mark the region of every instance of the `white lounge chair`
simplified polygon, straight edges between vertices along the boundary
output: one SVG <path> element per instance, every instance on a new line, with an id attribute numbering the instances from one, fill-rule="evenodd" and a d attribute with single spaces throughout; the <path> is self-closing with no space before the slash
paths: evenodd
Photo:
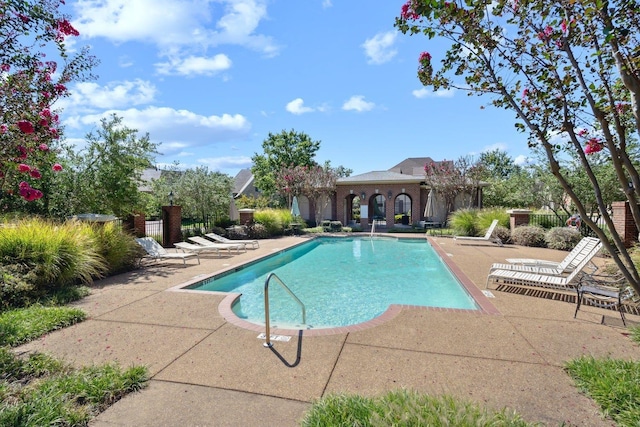
<path id="1" fill-rule="evenodd" d="M 512 270 L 498 269 L 490 272 L 487 278 L 485 288 L 487 288 L 490 282 L 501 284 L 517 286 L 539 287 L 570 291 L 575 291 L 579 280 L 582 276 L 582 271 L 597 253 L 597 250 L 594 250 L 584 258 L 568 276 L 549 275 L 532 272 L 528 272 Z"/>
<path id="2" fill-rule="evenodd" d="M 507 258 L 506 261 L 511 264 L 529 266 L 544 267 L 558 269 L 558 268 L 563 269 L 563 272 L 571 272 L 582 259 L 581 255 L 583 255 L 589 251 L 588 247 L 593 247 L 601 241 L 597 238 L 593 237 L 584 237 L 569 253 L 562 261 L 558 262 L 540 259 L 524 258 Z"/>
<path id="3" fill-rule="evenodd" d="M 465 236 L 454 236 L 454 243 L 460 243 L 460 241 L 490 242 L 498 244 L 499 246 L 503 246 L 502 241 L 497 237 L 493 237 L 494 232 L 497 225 L 498 225 L 499 219 L 494 219 L 491 224 L 487 231 L 483 237 Z"/>
<path id="4" fill-rule="evenodd" d="M 221 255 L 221 249 L 217 248 L 209 247 L 205 247 L 193 243 L 185 242 L 178 242 L 173 245 L 178 249 L 179 249 L 185 253 L 196 253 L 196 254 L 212 252 L 216 254 L 220 257 Z"/>
<path id="5" fill-rule="evenodd" d="M 252 245 L 253 249 L 259 248 L 259 240 L 235 240 L 226 238 L 215 233 L 206 233 L 205 236 L 217 242 L 222 243 L 232 244 L 243 243 L 247 245 Z"/>
<path id="6" fill-rule="evenodd" d="M 148 257 L 156 260 L 165 259 L 181 259 L 186 267 L 186 259 L 196 257 L 199 265 L 200 263 L 199 257 L 197 253 L 171 252 L 168 251 L 163 247 L 154 239 L 150 237 L 145 237 L 141 238 L 136 238 L 136 242 L 143 247 L 146 252 Z"/>
<path id="7" fill-rule="evenodd" d="M 501 269 L 544 274 L 549 275 L 560 275 L 567 274 L 574 269 L 571 265 L 577 265 L 586 257 L 591 256 L 591 251 L 596 253 L 602 248 L 602 244 L 598 238 L 585 237 L 563 260 L 554 267 L 549 264 L 537 264 L 529 265 L 506 263 L 494 263 L 491 268 L 490 272 Z M 593 271 L 598 269 L 594 264 L 592 267 Z"/>
<path id="8" fill-rule="evenodd" d="M 217 248 L 221 250 L 226 250 L 231 254 L 231 250 L 235 250 L 239 253 L 241 250 L 246 251 L 246 244 L 242 243 L 221 243 L 213 242 L 200 236 L 194 236 L 187 239 L 192 243 L 208 248 Z"/>

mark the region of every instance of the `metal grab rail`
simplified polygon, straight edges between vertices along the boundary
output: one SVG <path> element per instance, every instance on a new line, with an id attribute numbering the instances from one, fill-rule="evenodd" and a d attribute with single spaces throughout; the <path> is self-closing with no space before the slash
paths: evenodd
<path id="1" fill-rule="evenodd" d="M 270 329 L 269 306 L 269 302 L 268 291 L 270 279 L 274 277 L 284 290 L 288 292 L 291 297 L 296 301 L 301 308 L 302 312 L 302 323 L 306 325 L 306 309 L 303 303 L 299 299 L 286 285 L 274 272 L 270 273 L 265 281 L 264 291 L 265 303 L 265 323 L 266 329 L 265 333 L 266 337 L 266 341 L 263 345 L 266 347 L 272 347 L 273 345 L 270 338 Z"/>

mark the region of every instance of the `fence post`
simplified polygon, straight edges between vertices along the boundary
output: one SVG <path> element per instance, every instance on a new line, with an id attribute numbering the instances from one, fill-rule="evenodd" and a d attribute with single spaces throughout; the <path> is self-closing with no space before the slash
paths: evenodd
<path id="1" fill-rule="evenodd" d="M 240 225 L 250 225 L 254 223 L 254 214 L 255 210 L 254 209 L 250 209 L 246 208 L 248 209 L 240 209 L 239 211 L 240 221 Z"/>
<path id="2" fill-rule="evenodd" d="M 514 209 L 506 211 L 510 216 L 510 229 L 512 233 L 516 227 L 523 225 L 529 225 L 529 218 L 532 211 L 524 209 Z"/>
<path id="3" fill-rule="evenodd" d="M 122 221 L 124 229 L 129 232 L 133 234 L 137 237 L 142 237 L 146 236 L 146 219 L 144 213 L 135 213 L 128 216 Z"/>
<path id="4" fill-rule="evenodd" d="M 162 238 L 163 242 L 163 247 L 173 247 L 174 243 L 181 241 L 181 206 L 172 206 L 162 206 L 163 236 Z"/>
<path id="5" fill-rule="evenodd" d="M 612 219 L 614 224 L 615 230 L 620 236 L 624 243 L 625 247 L 632 247 L 638 240 L 638 230 L 634 221 L 628 201 L 617 201 L 612 203 Z"/>

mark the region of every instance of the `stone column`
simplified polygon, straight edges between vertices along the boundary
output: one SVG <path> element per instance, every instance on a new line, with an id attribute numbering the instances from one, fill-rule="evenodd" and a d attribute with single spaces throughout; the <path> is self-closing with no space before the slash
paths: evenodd
<path id="1" fill-rule="evenodd" d="M 162 206 L 163 234 L 163 247 L 168 248 L 173 247 L 173 244 L 182 240 L 181 225 L 181 206 Z"/>

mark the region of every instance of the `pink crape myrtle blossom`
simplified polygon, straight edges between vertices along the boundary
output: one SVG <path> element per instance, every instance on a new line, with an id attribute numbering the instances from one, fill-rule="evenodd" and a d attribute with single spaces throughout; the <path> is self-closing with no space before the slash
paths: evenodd
<path id="1" fill-rule="evenodd" d="M 584 151 L 587 154 L 593 154 L 601 151 L 604 149 L 604 145 L 602 141 L 601 141 L 596 138 L 592 138 L 588 140 L 586 145 Z"/>
<path id="2" fill-rule="evenodd" d="M 59 127 L 58 116 L 51 106 L 62 97 L 69 96 L 68 85 L 75 81 L 86 81 L 94 78 L 90 71 L 96 64 L 96 60 L 86 48 L 69 50 L 66 38 L 80 35 L 60 9 L 65 0 L 0 0 L 0 32 L 3 42 L 0 52 L 0 102 L 2 112 L 0 118 L 0 197 L 18 195 L 28 202 L 42 197 L 42 192 L 32 187 L 24 178 L 27 173 L 29 180 L 44 179 L 42 171 L 52 168 L 55 172 L 63 170 L 59 163 L 55 163 L 57 151 L 50 148 L 51 142 L 59 138 L 62 131 Z M 11 210 L 11 198 L 7 197 L 8 205 Z"/>
<path id="3" fill-rule="evenodd" d="M 21 131 L 26 134 L 30 134 L 34 133 L 35 130 L 33 125 L 30 121 L 26 120 L 21 120 L 17 122 L 17 125 L 20 130 Z"/>

